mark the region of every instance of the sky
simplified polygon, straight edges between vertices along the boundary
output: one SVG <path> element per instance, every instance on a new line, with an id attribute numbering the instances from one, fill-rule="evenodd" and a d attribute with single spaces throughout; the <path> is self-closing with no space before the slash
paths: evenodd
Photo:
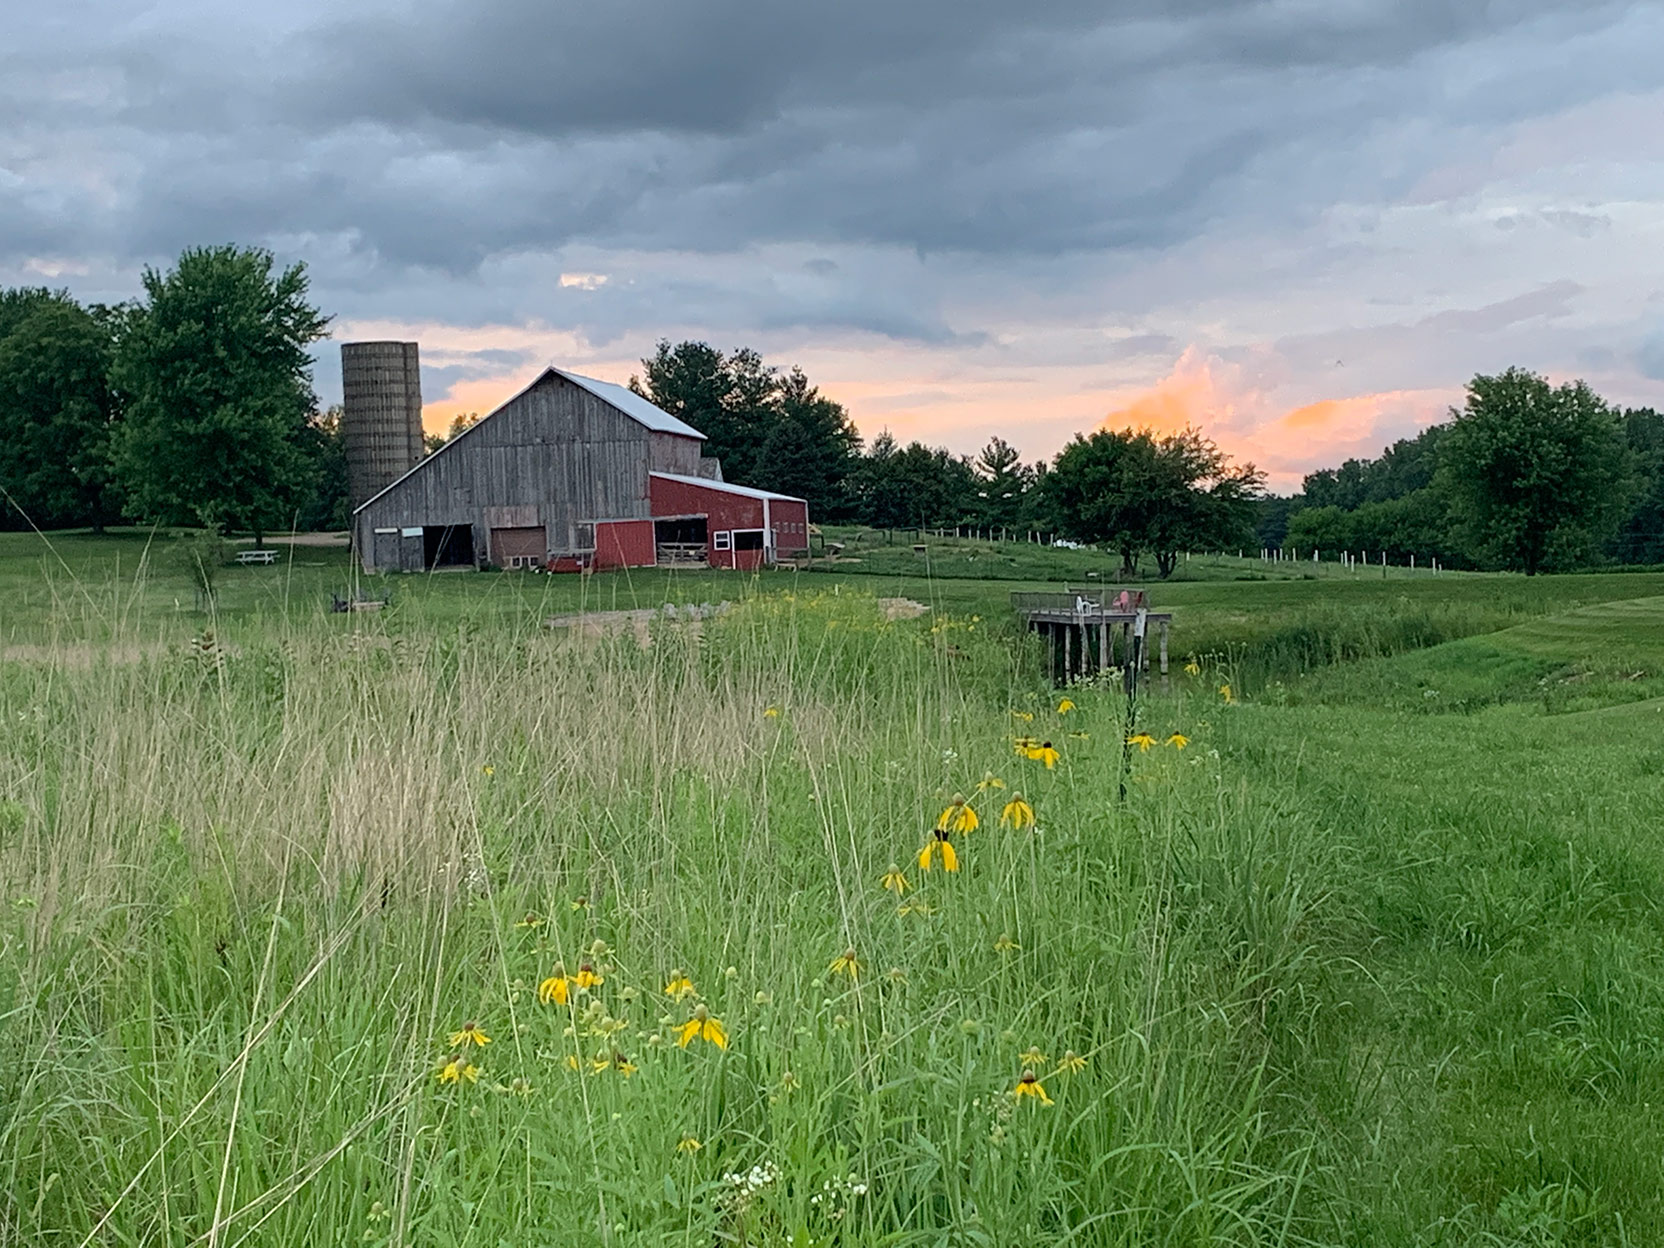
<path id="1" fill-rule="evenodd" d="M 339 398 L 338 340 L 393 337 L 420 341 L 428 426 L 501 403 L 547 363 L 624 382 L 659 338 L 758 348 L 771 363 L 801 365 L 870 438 L 884 430 L 970 453 L 998 434 L 1035 460 L 1096 426 L 1197 427 L 1292 490 L 1305 472 L 1379 449 L 1444 417 L 1470 376 L 1514 365 L 1589 382 L 1615 403 L 1664 405 L 1664 4 L 1541 0 L 1030 0 L 851 0 L 814 6 L 789 0 L 329 0 L 254 6 L 193 0 L 21 0 L 0 43 L 0 285 L 48 285 L 107 302 L 136 297 L 145 266 L 166 267 L 183 247 L 228 242 L 270 248 L 283 263 L 304 262 L 335 339 L 319 346 L 315 385 L 325 403 Z"/>

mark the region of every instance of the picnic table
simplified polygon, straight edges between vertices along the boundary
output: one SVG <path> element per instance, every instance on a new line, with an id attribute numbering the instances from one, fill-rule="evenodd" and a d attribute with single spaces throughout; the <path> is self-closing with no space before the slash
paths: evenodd
<path id="1" fill-rule="evenodd" d="M 241 565 L 249 565 L 258 564 L 269 565 L 275 562 L 277 552 L 270 549 L 251 549 L 238 552 L 236 556 L 236 562 Z"/>

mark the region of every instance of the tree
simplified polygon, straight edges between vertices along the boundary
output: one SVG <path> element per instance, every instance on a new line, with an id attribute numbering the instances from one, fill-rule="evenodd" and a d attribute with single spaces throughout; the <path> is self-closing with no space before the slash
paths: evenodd
<path id="1" fill-rule="evenodd" d="M 1632 492 L 1632 466 L 1618 415 L 1581 380 L 1554 387 L 1544 377 L 1512 367 L 1498 376 L 1476 376 L 1469 384 L 1464 408 L 1455 411 L 1441 446 L 1440 476 L 1471 550 L 1486 561 L 1531 575 L 1548 568 L 1575 566 L 1588 562 L 1617 531 Z"/>
<path id="2" fill-rule="evenodd" d="M 1078 435 L 1060 452 L 1043 482 L 1054 521 L 1064 536 L 1082 542 L 1107 545 L 1121 554 L 1123 575 L 1135 575 L 1141 553 L 1154 552 L 1160 576 L 1170 576 L 1183 549 L 1233 545 L 1251 533 L 1263 475 L 1251 464 L 1234 468 L 1213 443 L 1191 428 L 1159 440 L 1150 430 L 1125 430 Z"/>
<path id="3" fill-rule="evenodd" d="M 1629 409 L 1623 415 L 1626 442 L 1637 470 L 1638 486 L 1635 503 L 1626 517 L 1611 551 L 1620 561 L 1628 563 L 1664 563 L 1664 417 L 1653 409 Z"/>
<path id="4" fill-rule="evenodd" d="M 813 514 L 835 519 L 847 506 L 845 484 L 861 442 L 842 405 L 822 395 L 799 369 L 793 368 L 779 384 L 777 393 L 778 415 L 759 449 L 752 472 L 753 484 L 806 499 Z"/>
<path id="5" fill-rule="evenodd" d="M 873 442 L 870 452 L 859 460 L 848 481 L 856 516 L 862 523 L 879 528 L 918 528 L 968 523 L 976 506 L 976 478 L 969 461 L 940 448 L 930 448 L 917 441 L 902 449 L 887 430 Z"/>
<path id="6" fill-rule="evenodd" d="M 50 527 L 89 523 L 98 531 L 116 510 L 110 467 L 110 442 L 119 411 L 109 383 L 112 343 L 111 316 L 104 308 L 84 309 L 67 294 L 37 290 L 0 293 L 0 485 L 12 506 L 0 497 L 0 515 L 14 508 L 35 525 Z"/>
<path id="7" fill-rule="evenodd" d="M 977 492 L 981 502 L 979 522 L 988 526 L 1013 529 L 1018 527 L 1025 509 L 1026 496 L 1034 481 L 1034 473 L 1021 461 L 1019 452 L 1002 438 L 993 436 L 979 453 L 972 465 L 979 479 Z"/>
<path id="8" fill-rule="evenodd" d="M 195 521 L 216 530 L 231 525 L 247 528 L 260 540 L 274 527 L 288 523 L 310 489 L 313 463 L 308 454 L 308 420 L 315 406 L 307 347 L 326 333 L 328 319 L 307 302 L 308 280 L 300 263 L 274 274 L 274 257 L 265 250 L 223 246 L 185 250 L 172 272 L 144 271 L 145 302 L 130 311 L 118 334 L 113 379 L 126 400 L 126 416 L 115 444 L 115 471 L 136 512 L 163 522 Z"/>
<path id="9" fill-rule="evenodd" d="M 341 430 L 342 406 L 334 405 L 309 417 L 307 442 L 312 463 L 312 490 L 305 504 L 299 509 L 296 527 L 301 531 L 338 531 L 350 526 L 347 462 L 344 439 Z"/>
<path id="10" fill-rule="evenodd" d="M 722 460 L 725 479 L 742 483 L 748 480 L 771 423 L 767 416 L 773 404 L 778 381 L 756 352 L 742 349 L 730 356 L 704 342 L 686 341 L 673 346 L 667 339 L 658 341 L 654 355 L 642 359 L 644 374 L 630 377 L 629 387 L 662 409 L 689 423 L 706 436 L 705 454 Z"/>

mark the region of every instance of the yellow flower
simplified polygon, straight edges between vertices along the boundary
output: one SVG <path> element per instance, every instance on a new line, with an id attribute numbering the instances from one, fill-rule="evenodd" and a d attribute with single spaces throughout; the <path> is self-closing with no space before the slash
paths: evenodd
<path id="1" fill-rule="evenodd" d="M 690 1156 L 699 1151 L 703 1146 L 697 1138 L 691 1135 L 684 1135 L 679 1141 L 676 1147 L 679 1153 Z"/>
<path id="2" fill-rule="evenodd" d="M 859 972 L 859 967 L 856 953 L 853 948 L 849 948 L 830 963 L 829 974 L 845 974 L 852 980 L 857 979 Z"/>
<path id="3" fill-rule="evenodd" d="M 780 717 L 781 712 L 779 708 L 775 706 L 769 706 L 763 712 L 764 717 L 770 719 L 776 719 Z"/>
<path id="4" fill-rule="evenodd" d="M 1070 698 L 1063 698 L 1059 703 L 1057 707 L 1057 713 L 1062 714 L 1066 714 L 1077 709 L 1076 705 Z"/>
<path id="5" fill-rule="evenodd" d="M 596 972 L 592 965 L 586 962 L 580 965 L 577 975 L 573 977 L 572 982 L 576 989 L 585 990 L 601 986 L 604 982 L 604 978 Z"/>
<path id="6" fill-rule="evenodd" d="M 696 990 L 692 982 L 680 969 L 672 971 L 664 988 L 664 993 L 674 999 L 680 1000 L 695 994 Z"/>
<path id="7" fill-rule="evenodd" d="M 1223 684 L 1219 686 L 1218 691 L 1224 702 L 1231 703 L 1235 700 L 1231 686 L 1228 684 Z"/>
<path id="8" fill-rule="evenodd" d="M 985 772 L 983 779 L 977 783 L 976 789 L 977 793 L 1006 788 L 1003 780 L 995 776 L 990 772 Z"/>
<path id="9" fill-rule="evenodd" d="M 468 1062 L 463 1054 L 458 1053 L 451 1056 L 435 1073 L 436 1080 L 442 1084 L 454 1084 L 463 1082 L 476 1083 L 480 1072 L 478 1067 Z"/>
<path id="10" fill-rule="evenodd" d="M 1173 747 L 1181 751 L 1189 745 L 1189 738 L 1180 733 L 1175 732 L 1167 738 L 1165 744 Z"/>
<path id="11" fill-rule="evenodd" d="M 1013 710 L 1009 713 L 1016 719 L 1023 722 L 1032 722 L 1034 718 L 1033 712 L 1017 710 Z"/>
<path id="12" fill-rule="evenodd" d="M 1035 826 L 1036 818 L 1033 806 L 1017 794 L 1003 807 L 1000 819 L 1001 824 L 1019 830 Z"/>
<path id="13" fill-rule="evenodd" d="M 1053 746 L 1049 740 L 1041 742 L 1038 747 L 1031 748 L 1025 751 L 1027 758 L 1033 761 L 1043 762 L 1048 770 L 1054 769 L 1060 757 L 1060 753 Z"/>
<path id="14" fill-rule="evenodd" d="M 1085 1069 L 1087 1064 L 1087 1059 L 1079 1055 L 1072 1050 L 1068 1050 L 1058 1062 L 1058 1072 L 1064 1074 L 1074 1074 L 1079 1073 Z"/>
<path id="15" fill-rule="evenodd" d="M 932 833 L 932 838 L 919 853 L 917 862 L 921 871 L 930 871 L 934 854 L 940 856 L 943 869 L 948 872 L 958 872 L 958 855 L 949 840 L 949 833 L 944 830 L 938 829 Z"/>
<path id="16" fill-rule="evenodd" d="M 993 946 L 996 952 L 1005 953 L 1020 950 L 1021 946 L 1007 933 L 1002 933 Z"/>
<path id="17" fill-rule="evenodd" d="M 1038 739 L 1026 736 L 1014 738 L 1013 743 L 1015 752 L 1020 755 L 1026 755 L 1030 750 L 1040 747 Z"/>
<path id="18" fill-rule="evenodd" d="M 1184 666 L 1184 672 L 1191 676 L 1196 676 L 1200 674 L 1202 669 L 1198 662 L 1193 659 Z"/>
<path id="19" fill-rule="evenodd" d="M 557 961 L 550 976 L 541 982 L 538 989 L 538 999 L 545 1004 L 567 1005 L 570 998 L 570 989 L 573 982 L 566 974 L 563 962 Z"/>
<path id="20" fill-rule="evenodd" d="M 979 825 L 979 819 L 975 811 L 966 802 L 962 795 L 955 794 L 949 805 L 940 814 L 935 826 L 937 832 L 968 833 L 975 830 Z"/>
<path id="21" fill-rule="evenodd" d="M 695 1039 L 702 1039 L 722 1050 L 727 1048 L 726 1033 L 720 1021 L 710 1016 L 707 1008 L 702 1004 L 696 1007 L 691 1018 L 677 1028 L 677 1042 L 679 1047 L 685 1048 Z"/>
<path id="22" fill-rule="evenodd" d="M 1025 1066 L 1031 1068 L 1045 1065 L 1048 1059 L 1036 1046 L 1032 1046 L 1019 1056 Z"/>
<path id="23" fill-rule="evenodd" d="M 527 929 L 534 930 L 541 927 L 544 921 L 541 916 L 533 912 L 529 912 L 514 925 L 518 929 Z"/>
<path id="24" fill-rule="evenodd" d="M 495 771 L 494 767 L 488 764 L 483 766 L 482 767 L 482 771 L 487 777 L 494 775 Z"/>
<path id="25" fill-rule="evenodd" d="M 580 896 L 570 901 L 570 907 L 572 911 L 576 912 L 588 909 L 589 903 L 587 896 Z"/>
<path id="26" fill-rule="evenodd" d="M 1042 1105 L 1051 1106 L 1053 1102 L 1032 1070 L 1026 1068 L 1011 1094 L 1014 1098 L 1020 1100 L 1026 1097 L 1038 1100 Z"/>
<path id="27" fill-rule="evenodd" d="M 906 916 L 911 914 L 926 915 L 934 913 L 934 909 L 926 900 L 919 898 L 912 902 L 899 906 L 897 913 L 901 916 Z"/>
<path id="28" fill-rule="evenodd" d="M 460 1046 L 465 1048 L 470 1044 L 482 1047 L 490 1042 L 490 1037 L 483 1032 L 478 1023 L 470 1021 L 464 1023 L 461 1029 L 450 1036 L 447 1042 L 453 1046 Z"/>
<path id="29" fill-rule="evenodd" d="M 1072 739 L 1085 741 L 1090 739 L 1089 733 L 1082 731 L 1072 731 L 1067 735 Z"/>
<path id="30" fill-rule="evenodd" d="M 615 1049 L 610 1056 L 600 1056 L 592 1062 L 592 1072 L 599 1073 L 610 1070 L 616 1072 L 622 1078 L 628 1078 L 637 1072 L 638 1068 L 627 1056 Z"/>
<path id="31" fill-rule="evenodd" d="M 909 886 L 905 876 L 894 863 L 888 869 L 881 879 L 882 888 L 893 893 L 899 897 L 906 892 Z"/>
<path id="32" fill-rule="evenodd" d="M 1127 736 L 1126 741 L 1127 746 L 1137 746 L 1141 753 L 1148 752 L 1150 748 L 1156 744 L 1155 739 L 1149 733 L 1141 732 Z"/>

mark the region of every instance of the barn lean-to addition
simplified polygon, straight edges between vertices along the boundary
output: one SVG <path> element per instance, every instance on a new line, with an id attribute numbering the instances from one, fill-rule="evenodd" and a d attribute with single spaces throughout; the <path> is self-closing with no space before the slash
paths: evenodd
<path id="1" fill-rule="evenodd" d="M 720 567 L 757 567 L 807 552 L 808 515 L 805 500 L 721 482 L 719 462 L 701 455 L 705 435 L 626 388 L 551 367 L 518 394 L 362 503 L 353 515 L 353 542 L 365 571 L 417 571 L 453 566 L 580 570 L 698 562 Z"/>

